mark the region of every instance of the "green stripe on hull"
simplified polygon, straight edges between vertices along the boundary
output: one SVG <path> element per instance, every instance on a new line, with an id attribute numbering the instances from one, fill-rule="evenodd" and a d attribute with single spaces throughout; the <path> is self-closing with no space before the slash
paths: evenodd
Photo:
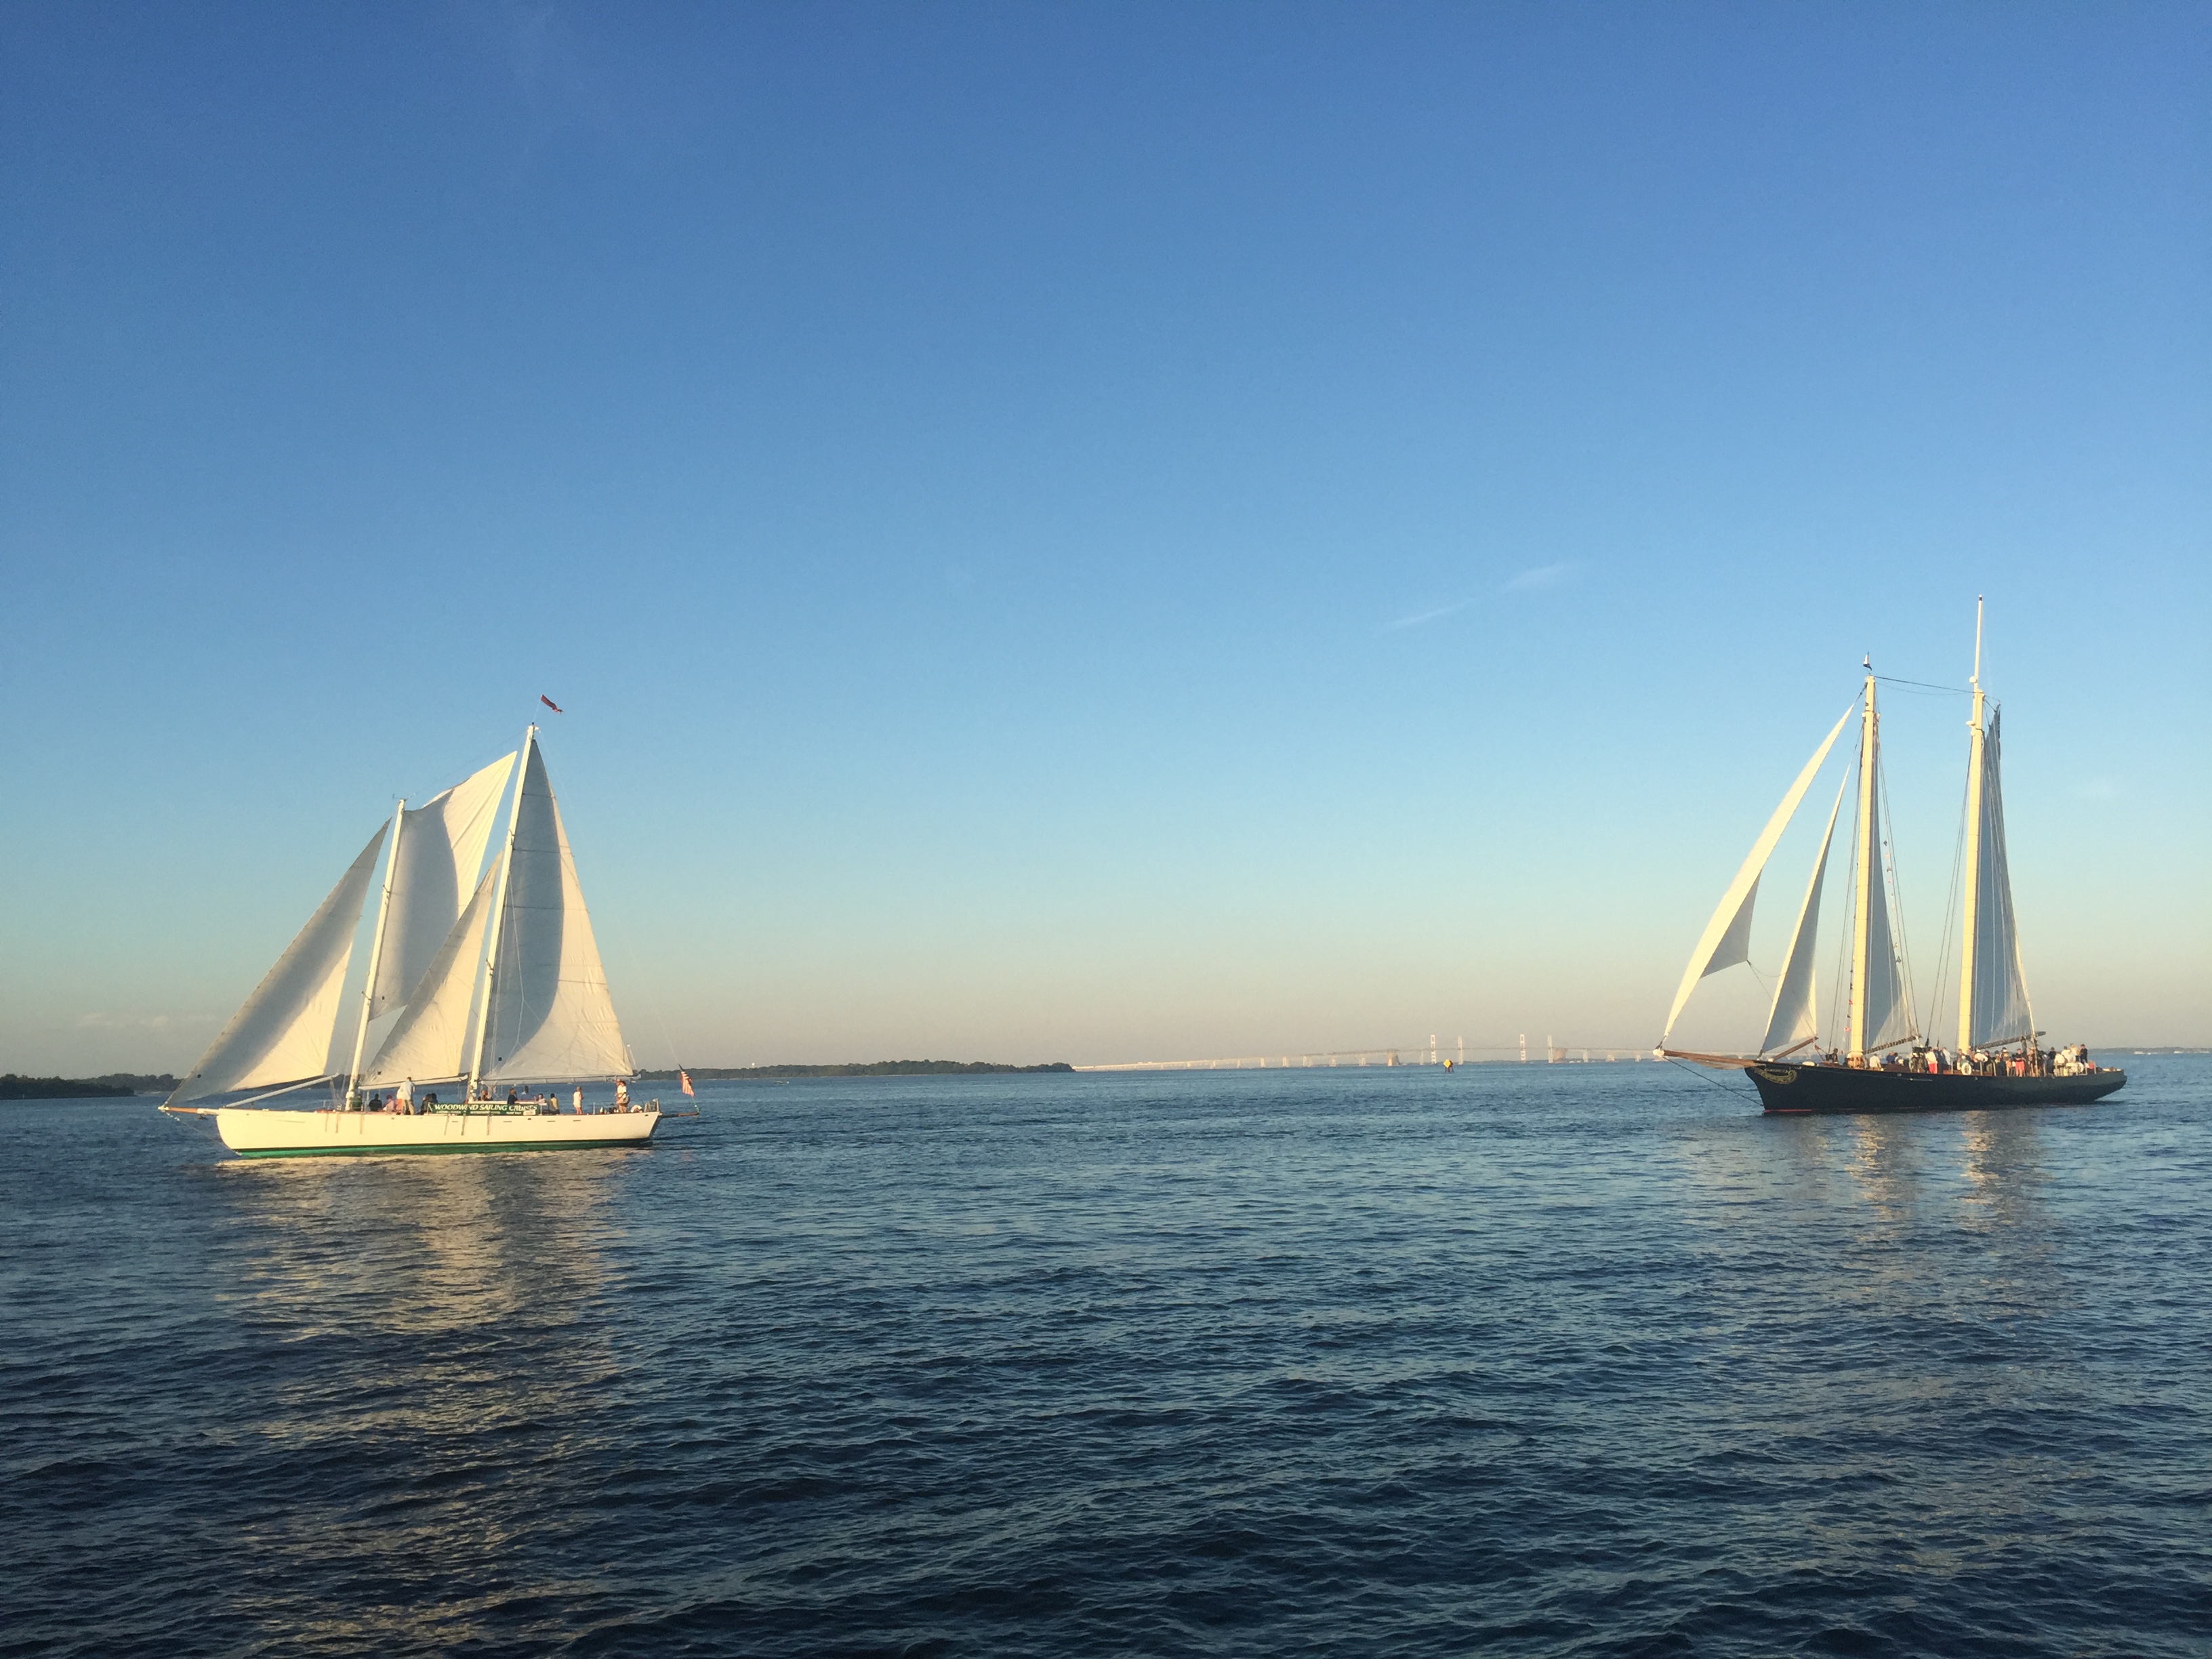
<path id="1" fill-rule="evenodd" d="M 480 1142 L 470 1144 L 356 1146 L 350 1147 L 231 1149 L 238 1157 L 252 1158 L 354 1157 L 388 1155 L 434 1155 L 551 1150 L 580 1150 L 616 1147 L 643 1147 L 651 1145 L 648 1139 L 625 1138 L 603 1140 L 563 1140 L 516 1142 Z"/>

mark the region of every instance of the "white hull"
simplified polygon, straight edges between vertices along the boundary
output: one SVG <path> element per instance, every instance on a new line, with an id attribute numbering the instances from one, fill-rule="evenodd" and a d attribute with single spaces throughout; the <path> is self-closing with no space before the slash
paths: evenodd
<path id="1" fill-rule="evenodd" d="M 641 1146 L 648 1142 L 660 1118 L 659 1111 L 535 1115 L 522 1113 L 436 1111 L 417 1115 L 378 1113 L 267 1109 L 250 1108 L 223 1108 L 214 1114 L 221 1139 L 232 1150 L 245 1157 L 364 1156 Z"/>

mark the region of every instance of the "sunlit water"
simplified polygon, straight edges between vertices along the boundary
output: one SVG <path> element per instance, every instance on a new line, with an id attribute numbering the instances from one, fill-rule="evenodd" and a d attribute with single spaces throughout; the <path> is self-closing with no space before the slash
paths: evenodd
<path id="1" fill-rule="evenodd" d="M 2212 1644 L 2212 1060 L 2129 1057 L 2130 1088 L 2094 1108 L 1860 1120 L 1762 1119 L 1747 1093 L 1648 1065 L 718 1085 L 648 1152 L 245 1164 L 141 1102 L 0 1106 L 10 1146 L 0 1182 L 0 1649 L 12 1654 L 2204 1654 Z"/>

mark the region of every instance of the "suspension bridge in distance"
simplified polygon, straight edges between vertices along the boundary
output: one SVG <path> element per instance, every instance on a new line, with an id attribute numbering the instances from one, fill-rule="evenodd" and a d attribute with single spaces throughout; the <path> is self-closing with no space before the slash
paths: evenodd
<path id="1" fill-rule="evenodd" d="M 1525 1036 L 1516 1044 L 1468 1044 L 1462 1037 L 1446 1046 L 1433 1035 L 1426 1044 L 1404 1044 L 1360 1049 L 1192 1059 L 1111 1062 L 1074 1066 L 1078 1073 L 1363 1067 L 1430 1067 L 1450 1069 L 1472 1064 L 1570 1064 L 1642 1062 L 1657 1058 L 1650 1048 L 1638 1044 L 1558 1044 L 1550 1036 L 1533 1051 Z"/>

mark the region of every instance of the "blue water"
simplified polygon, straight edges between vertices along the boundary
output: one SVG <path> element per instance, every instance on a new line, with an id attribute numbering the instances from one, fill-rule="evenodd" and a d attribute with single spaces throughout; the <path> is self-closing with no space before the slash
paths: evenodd
<path id="1" fill-rule="evenodd" d="M 16 1655 L 1671 1654 L 2204 1655 L 2212 1644 L 2212 1060 L 2128 1058 L 2136 1080 L 2096 1108 L 1867 1120 L 1771 1120 L 1698 1076 L 1644 1065 L 719 1085 L 649 1152 L 242 1164 L 143 1102 L 0 1106 L 0 1650 Z"/>

